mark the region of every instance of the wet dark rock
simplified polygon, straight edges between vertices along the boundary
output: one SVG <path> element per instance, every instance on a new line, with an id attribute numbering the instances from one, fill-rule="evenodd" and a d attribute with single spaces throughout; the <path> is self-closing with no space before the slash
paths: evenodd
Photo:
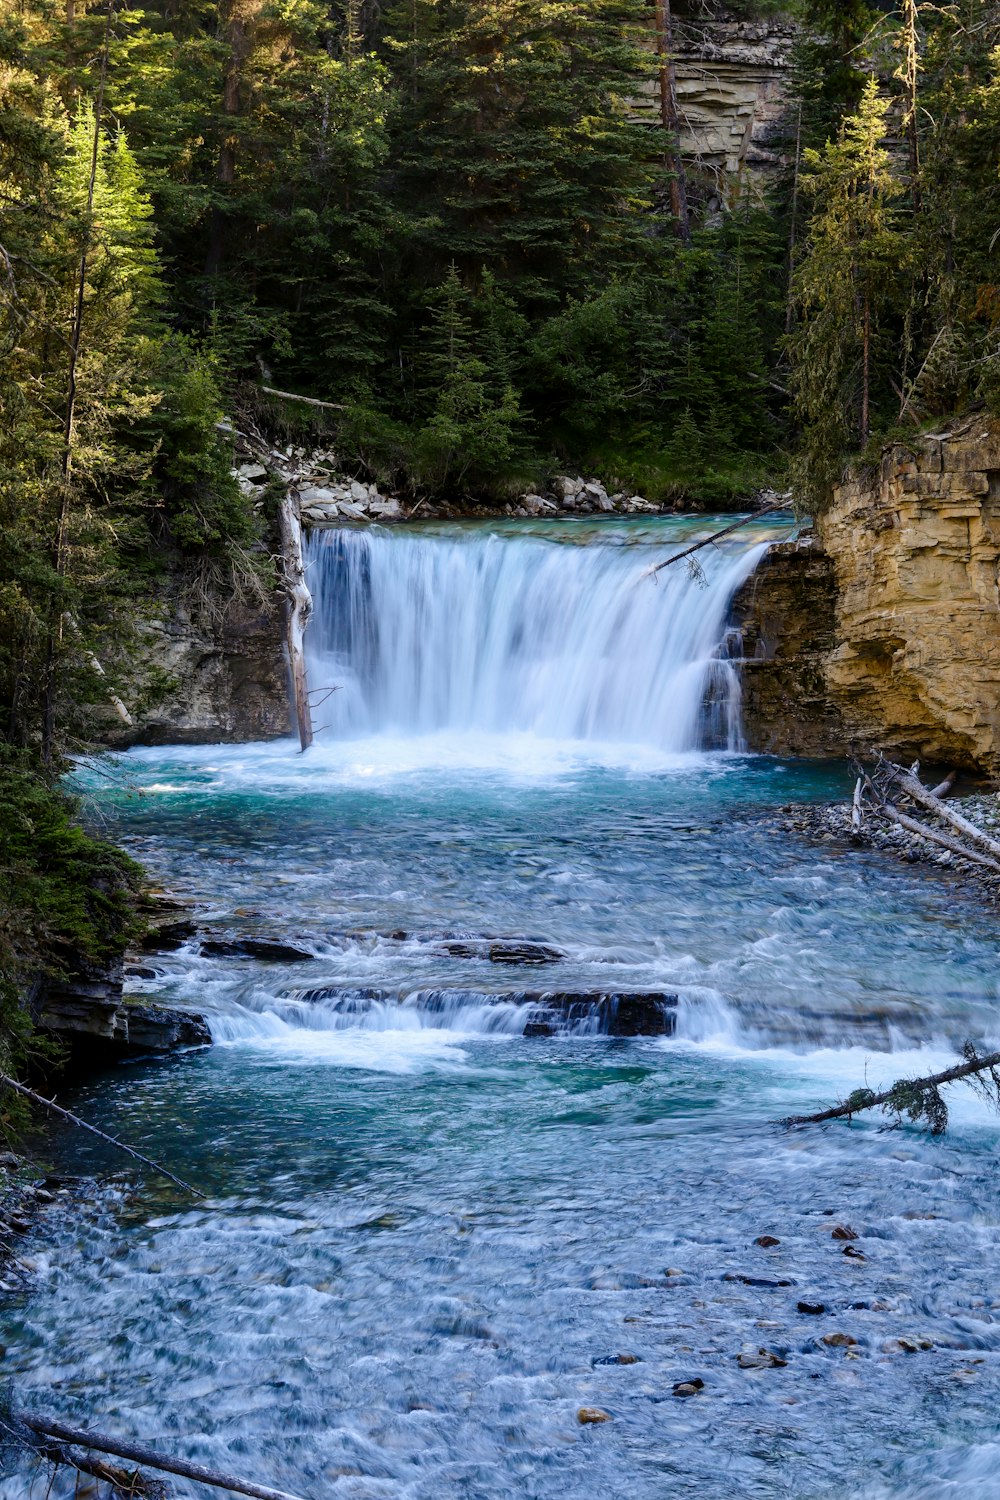
<path id="1" fill-rule="evenodd" d="M 764 1348 L 760 1348 L 756 1353 L 743 1352 L 736 1356 L 737 1362 L 741 1369 L 785 1368 L 788 1362 L 775 1353 Z"/>
<path id="2" fill-rule="evenodd" d="M 779 1245 L 780 1241 L 777 1237 L 765 1234 L 760 1236 L 755 1240 L 755 1244 L 762 1248 L 771 1248 Z"/>
<path id="3" fill-rule="evenodd" d="M 843 1348 L 856 1347 L 858 1342 L 855 1338 L 845 1333 L 839 1332 L 822 1336 L 822 1343 L 831 1348 Z"/>
<path id="4" fill-rule="evenodd" d="M 165 1052 L 183 1048 L 212 1046 L 211 1033 L 204 1015 L 166 1006 L 128 1004 L 122 1008 L 121 1025 L 116 1041 L 130 1051 Z"/>
<path id="5" fill-rule="evenodd" d="M 771 1289 L 785 1288 L 796 1285 L 794 1281 L 789 1279 L 772 1279 L 753 1276 L 740 1273 L 726 1272 L 721 1279 L 725 1282 L 738 1282 L 750 1286 Z"/>
<path id="6" fill-rule="evenodd" d="M 503 1006 L 510 1005 L 529 1007 L 522 1032 L 525 1037 L 551 1037 L 582 1026 L 597 1034 L 615 1037 L 670 1036 L 675 1031 L 677 995 L 660 992 L 619 993 L 598 991 L 588 992 L 507 991 L 495 993 L 466 989 L 419 990 L 409 995 L 372 987 L 333 985 L 288 991 L 288 998 L 301 1002 L 333 1004 L 340 1013 L 362 1013 L 373 1004 L 411 1003 L 421 1010 L 440 1015 L 463 1005 Z"/>
<path id="7" fill-rule="evenodd" d="M 866 1258 L 863 1252 L 852 1245 L 848 1244 L 843 1249 L 842 1254 L 846 1257 L 858 1260 L 865 1260 Z"/>
<path id="8" fill-rule="evenodd" d="M 825 1304 L 820 1303 L 814 1303 L 800 1300 L 797 1304 L 797 1311 L 802 1314 L 809 1315 L 822 1315 L 826 1310 Z"/>
<path id="9" fill-rule="evenodd" d="M 174 898 L 156 893 L 148 893 L 139 901 L 139 911 L 147 925 L 145 933 L 138 945 L 143 952 L 167 951 L 176 949 L 196 935 L 197 927 L 192 913 Z"/>
<path id="10" fill-rule="evenodd" d="M 612 1355 L 593 1358 L 592 1363 L 593 1367 L 604 1366 L 624 1366 L 633 1365 L 641 1362 L 639 1357 L 630 1353 L 621 1353 Z"/>
<path id="11" fill-rule="evenodd" d="M 540 942 L 494 942 L 489 945 L 488 955 L 490 962 L 500 964 L 537 965 L 557 962 L 565 956 L 562 951 L 541 943 Z"/>
<path id="12" fill-rule="evenodd" d="M 250 957 L 267 962 L 288 962 L 315 961 L 316 954 L 301 948 L 278 940 L 248 937 L 249 938 L 204 939 L 200 944 L 200 955 L 214 957 Z"/>
<path id="13" fill-rule="evenodd" d="M 832 1239 L 840 1241 L 854 1241 L 859 1238 L 858 1233 L 850 1226 L 836 1226 L 832 1232 Z"/>
<path id="14" fill-rule="evenodd" d="M 145 980 L 152 980 L 159 977 L 160 971 L 150 966 L 133 963 L 127 963 L 124 968 L 124 973 L 127 977 Z"/>
<path id="15" fill-rule="evenodd" d="M 696 1395 L 704 1389 L 704 1381 L 700 1378 L 696 1377 L 692 1379 L 675 1383 L 672 1390 L 672 1394 L 677 1397 L 688 1397 Z"/>

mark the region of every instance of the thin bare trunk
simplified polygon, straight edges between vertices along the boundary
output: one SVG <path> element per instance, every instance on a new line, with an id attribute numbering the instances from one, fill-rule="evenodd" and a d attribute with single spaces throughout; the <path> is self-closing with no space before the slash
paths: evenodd
<path id="1" fill-rule="evenodd" d="M 905 108 L 903 123 L 907 139 L 912 201 L 915 212 L 919 212 L 921 204 L 919 146 L 917 123 L 917 95 L 919 64 L 918 20 L 919 10 L 918 0 L 903 0 L 903 60 L 897 75 L 903 83 L 905 92 Z"/>
<path id="2" fill-rule="evenodd" d="M 285 631 L 292 685 L 292 698 L 301 750 L 306 751 L 313 742 L 313 732 L 304 649 L 304 635 L 312 610 L 312 597 L 305 580 L 301 525 L 297 501 L 287 492 L 279 507 L 279 523 L 282 552 L 285 598 Z"/>
<path id="3" fill-rule="evenodd" d="M 680 149 L 680 124 L 677 97 L 676 69 L 673 48 L 673 32 L 671 0 L 657 0 L 656 13 L 657 46 L 659 61 L 659 87 L 661 122 L 665 137 L 664 160 L 670 174 L 671 208 L 679 237 L 686 244 L 690 243 L 691 231 L 685 172 Z"/>
<path id="4" fill-rule="evenodd" d="M 227 217 L 221 202 L 229 193 L 235 181 L 237 161 L 238 137 L 236 122 L 240 113 L 245 69 L 253 47 L 255 24 L 260 7 L 260 0 L 230 0 L 223 13 L 225 29 L 229 50 L 224 77 L 222 102 L 223 130 L 216 173 L 219 195 L 211 213 L 206 268 L 208 278 L 217 277 L 223 264 Z"/>
<path id="5" fill-rule="evenodd" d="M 201 1192 L 179 1178 L 154 1160 L 137 1151 L 119 1139 L 90 1124 L 76 1115 L 4 1074 L 0 1073 L 0 1083 L 22 1096 L 67 1120 L 110 1144 L 196 1197 L 205 1197 Z"/>
<path id="6" fill-rule="evenodd" d="M 860 438 L 862 445 L 867 442 L 870 430 L 870 357 L 871 335 L 871 301 L 869 295 L 866 291 L 863 306 L 863 327 L 862 331 L 863 345 L 862 394 L 860 425 Z"/>
<path id="7" fill-rule="evenodd" d="M 259 1500 L 301 1500 L 287 1492 L 210 1469 L 202 1465 L 164 1455 L 143 1445 L 69 1425 L 64 1422 L 33 1413 L 17 1413 L 17 1420 L 37 1434 L 126 1459 L 157 1470 Z"/>
<path id="8" fill-rule="evenodd" d="M 87 275 L 93 228 L 93 207 L 100 150 L 100 135 L 103 113 L 110 39 L 115 0 L 108 0 L 102 49 L 99 86 L 94 108 L 94 124 L 86 206 L 71 328 L 61 464 L 59 508 L 51 558 L 56 577 L 61 582 L 66 570 L 66 547 L 72 495 L 72 477 L 78 388 L 77 375 L 82 339 Z M 57 660 L 62 641 L 63 610 L 58 582 L 52 604 L 53 614 L 46 647 L 42 717 L 42 757 L 45 765 L 52 765 L 55 753 L 57 678 Z"/>
<path id="9" fill-rule="evenodd" d="M 795 258 L 797 227 L 797 218 L 800 178 L 801 155 L 802 107 L 801 101 L 798 106 L 792 195 L 791 199 L 788 250 L 788 286 L 786 303 L 785 334 L 791 334 L 794 318 L 794 305 L 792 291 Z"/>

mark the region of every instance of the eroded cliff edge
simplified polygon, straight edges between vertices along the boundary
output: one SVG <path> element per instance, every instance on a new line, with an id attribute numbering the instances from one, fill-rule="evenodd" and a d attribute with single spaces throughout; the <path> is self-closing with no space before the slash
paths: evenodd
<path id="1" fill-rule="evenodd" d="M 773 548 L 735 600 L 735 615 L 744 632 L 744 722 L 750 748 L 777 753 L 828 756 L 884 750 L 898 759 L 922 759 L 1000 775 L 1000 420 L 978 417 L 908 443 L 887 447 L 876 470 L 857 473 L 836 490 L 813 535 Z"/>

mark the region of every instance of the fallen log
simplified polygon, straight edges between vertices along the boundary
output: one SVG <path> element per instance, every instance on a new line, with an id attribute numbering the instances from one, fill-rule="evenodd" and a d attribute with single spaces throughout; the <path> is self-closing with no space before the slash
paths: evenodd
<path id="1" fill-rule="evenodd" d="M 304 753 L 314 741 L 304 648 L 304 633 L 312 612 L 312 597 L 305 579 L 301 524 L 297 501 L 287 492 L 279 505 L 279 525 L 281 542 L 285 598 L 285 635 L 292 681 L 293 702 L 301 749 Z"/>
<path id="2" fill-rule="evenodd" d="M 653 576 L 663 569 L 690 556 L 699 550 L 714 543 L 718 540 L 764 516 L 787 508 L 782 502 L 764 506 L 726 527 L 645 570 L 640 577 L 644 579 Z"/>
<path id="3" fill-rule="evenodd" d="M 990 1098 L 995 1104 L 1000 1093 L 1000 1080 L 995 1071 L 1000 1065 L 1000 1051 L 982 1055 L 976 1054 L 970 1044 L 965 1048 L 965 1061 L 939 1073 L 912 1080 L 897 1080 L 889 1089 L 878 1092 L 863 1088 L 854 1091 L 844 1103 L 813 1114 L 788 1117 L 779 1122 L 788 1127 L 823 1123 L 840 1118 L 849 1118 L 862 1111 L 882 1107 L 900 1116 L 905 1113 L 914 1120 L 922 1115 L 929 1119 L 932 1133 L 940 1134 L 947 1124 L 947 1109 L 938 1092 L 941 1086 L 990 1072 Z"/>
<path id="4" fill-rule="evenodd" d="M 135 1462 L 147 1468 L 193 1480 L 206 1485 L 250 1497 L 254 1500 L 303 1500 L 303 1497 L 208 1468 L 202 1465 L 165 1455 L 139 1444 L 83 1429 L 37 1414 L 21 1412 L 16 1419 L 44 1439 L 53 1439 Z"/>
<path id="5" fill-rule="evenodd" d="M 892 822 L 941 846 L 967 860 L 980 865 L 1000 874 L 1000 863 L 966 846 L 942 831 L 900 812 L 892 803 L 886 802 L 879 811 Z"/>
<path id="6" fill-rule="evenodd" d="M 95 1135 L 151 1169 L 185 1191 L 199 1198 L 206 1196 L 157 1162 L 134 1149 L 119 1139 L 101 1130 L 69 1111 L 4 1074 L 0 1073 L 0 1083 L 48 1110 L 69 1121 L 76 1126 Z"/>
<path id="7" fill-rule="evenodd" d="M 261 389 L 263 393 L 280 399 L 328 410 L 344 411 L 349 408 L 341 404 L 332 403 L 318 399 L 280 390 L 262 385 Z"/>
<path id="8" fill-rule="evenodd" d="M 923 786 L 916 776 L 900 767 L 890 765 L 888 769 L 893 780 L 912 800 L 951 826 L 985 850 L 1000 867 L 1000 843 L 940 799 L 935 792 Z"/>

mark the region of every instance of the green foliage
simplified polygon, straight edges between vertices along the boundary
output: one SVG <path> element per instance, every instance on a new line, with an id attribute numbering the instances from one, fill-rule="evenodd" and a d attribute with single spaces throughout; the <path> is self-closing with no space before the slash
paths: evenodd
<path id="1" fill-rule="evenodd" d="M 0 748 L 0 1071 L 16 1074 L 26 1060 L 40 1050 L 23 1000 L 35 984 L 73 972 L 81 962 L 102 963 L 119 956 L 137 929 L 132 898 L 142 877 L 138 866 L 112 846 L 85 833 L 76 821 L 73 801 L 40 778 L 32 756 Z M 4 1096 L 0 1101 L 0 1135 L 21 1118 Z"/>
<path id="2" fill-rule="evenodd" d="M 907 258 L 907 243 L 898 225 L 894 206 L 902 192 L 892 173 L 890 154 L 885 142 L 888 101 L 880 97 L 875 80 L 868 82 L 857 113 L 846 121 L 839 139 L 818 152 L 807 149 L 801 187 L 813 205 L 807 252 L 797 268 L 793 289 L 801 320 L 788 342 L 796 407 L 804 437 L 797 460 L 799 496 L 807 510 L 821 506 L 840 474 L 844 455 L 852 445 L 864 446 L 871 430 L 873 384 L 892 334 L 892 290 Z"/>

